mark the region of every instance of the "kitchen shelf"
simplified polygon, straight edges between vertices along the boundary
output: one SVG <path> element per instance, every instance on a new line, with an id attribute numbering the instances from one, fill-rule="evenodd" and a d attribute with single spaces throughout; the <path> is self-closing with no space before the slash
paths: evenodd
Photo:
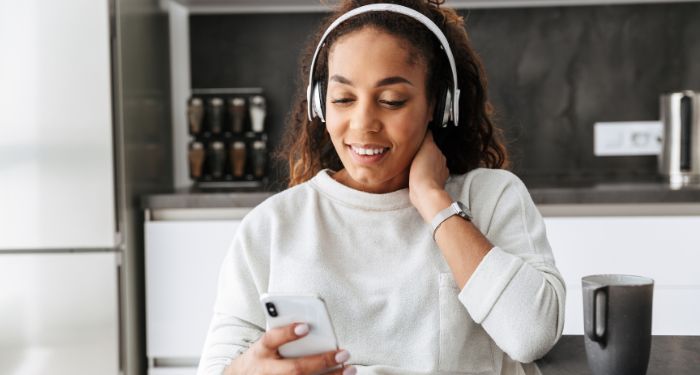
<path id="1" fill-rule="evenodd" d="M 312 12 L 327 12 L 340 2 L 337 0 L 202 0 L 160 0 L 162 8 L 166 9 L 173 2 L 185 7 L 193 14 L 212 13 L 289 13 Z M 666 3 L 695 2 L 699 0 L 447 0 L 445 6 L 457 9 L 500 8 L 559 6 L 602 5 L 623 4 Z"/>

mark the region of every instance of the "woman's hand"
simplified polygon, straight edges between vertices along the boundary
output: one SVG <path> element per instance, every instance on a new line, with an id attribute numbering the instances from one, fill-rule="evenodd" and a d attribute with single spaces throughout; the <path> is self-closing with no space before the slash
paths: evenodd
<path id="1" fill-rule="evenodd" d="M 282 374 L 296 374 L 301 375 L 322 373 L 327 370 L 341 365 L 349 359 L 349 353 L 345 350 L 333 351 L 305 357 L 285 359 L 279 355 L 278 349 L 281 345 L 298 339 L 306 335 L 309 329 L 308 325 L 296 323 L 290 325 L 269 330 L 247 350 L 233 361 L 226 369 L 225 375 Z M 354 375 L 357 370 L 353 367 L 344 368 L 328 373 L 336 375 Z"/>
<path id="2" fill-rule="evenodd" d="M 426 222 L 430 222 L 437 213 L 451 204 L 451 199 L 444 189 L 449 173 L 444 155 L 433 140 L 432 131 L 429 130 L 414 158 L 410 167 L 409 178 L 409 195 L 412 203 L 417 209 Z"/>

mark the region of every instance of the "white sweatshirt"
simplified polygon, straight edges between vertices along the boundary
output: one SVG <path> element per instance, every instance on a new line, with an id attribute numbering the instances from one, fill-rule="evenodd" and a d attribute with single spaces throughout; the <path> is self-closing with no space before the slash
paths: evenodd
<path id="1" fill-rule="evenodd" d="M 504 170 L 478 169 L 464 175 L 449 177 L 445 188 L 454 200 L 459 200 L 470 208 L 475 226 L 494 244 L 461 291 L 458 287 L 449 268 L 432 237 L 431 230 L 411 203 L 407 189 L 384 194 L 373 194 L 355 190 L 335 181 L 325 169 L 308 181 L 272 196 L 254 209 L 243 219 L 221 268 L 217 300 L 199 368 L 199 375 L 222 374 L 224 368 L 262 335 L 265 325 L 265 316 L 258 297 L 267 292 L 318 294 L 325 300 L 341 347 L 352 353 L 349 364 L 356 365 L 359 374 L 425 374 L 446 373 L 479 374 L 540 374 L 533 361 L 544 355 L 556 343 L 563 329 L 565 292 L 564 283 L 555 266 L 542 219 L 523 183 L 513 174 Z"/>

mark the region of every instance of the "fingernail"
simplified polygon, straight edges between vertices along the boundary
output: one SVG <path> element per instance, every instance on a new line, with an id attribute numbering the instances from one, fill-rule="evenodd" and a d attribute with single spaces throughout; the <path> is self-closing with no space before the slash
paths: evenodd
<path id="1" fill-rule="evenodd" d="M 294 329 L 295 334 L 298 336 L 300 336 L 304 335 L 309 332 L 309 328 L 308 324 L 302 323 L 304 324 L 298 324 Z"/>
<path id="2" fill-rule="evenodd" d="M 335 359 L 337 363 L 343 363 L 349 360 L 350 356 L 350 353 L 346 350 L 342 350 L 335 355 Z"/>
<path id="3" fill-rule="evenodd" d="M 355 375 L 357 371 L 355 367 L 348 367 L 343 371 L 343 375 Z"/>

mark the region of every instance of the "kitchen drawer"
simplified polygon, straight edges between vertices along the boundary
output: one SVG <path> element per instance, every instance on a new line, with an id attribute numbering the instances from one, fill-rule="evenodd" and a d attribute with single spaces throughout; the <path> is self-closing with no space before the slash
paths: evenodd
<path id="1" fill-rule="evenodd" d="M 700 274 L 697 270 L 700 265 L 700 217 L 692 216 L 671 217 L 555 217 L 545 218 L 548 238 L 551 244 L 557 266 L 566 282 L 567 296 L 565 334 L 583 334 L 582 311 L 581 278 L 586 275 L 614 273 L 647 276 L 655 280 L 652 332 L 657 335 L 700 335 L 700 283 Z"/>
<path id="2" fill-rule="evenodd" d="M 148 369 L 148 375 L 197 375 L 197 367 L 185 367 L 181 368 L 175 367 L 177 368 L 168 368 Z"/>
<path id="3" fill-rule="evenodd" d="M 231 243 L 240 220 L 211 220 L 207 221 L 147 221 L 145 225 L 147 357 L 152 360 L 186 360 L 188 365 L 196 366 L 202 350 L 213 312 L 213 307 L 216 295 L 219 270 L 225 255 Z"/>
<path id="4" fill-rule="evenodd" d="M 700 272 L 697 272 L 700 261 L 700 217 L 605 217 L 559 218 L 545 218 L 547 233 L 558 266 L 567 284 L 580 285 L 581 277 L 589 274 L 612 273 L 637 274 L 653 278 L 657 285 L 687 286 L 692 285 L 700 286 Z"/>

